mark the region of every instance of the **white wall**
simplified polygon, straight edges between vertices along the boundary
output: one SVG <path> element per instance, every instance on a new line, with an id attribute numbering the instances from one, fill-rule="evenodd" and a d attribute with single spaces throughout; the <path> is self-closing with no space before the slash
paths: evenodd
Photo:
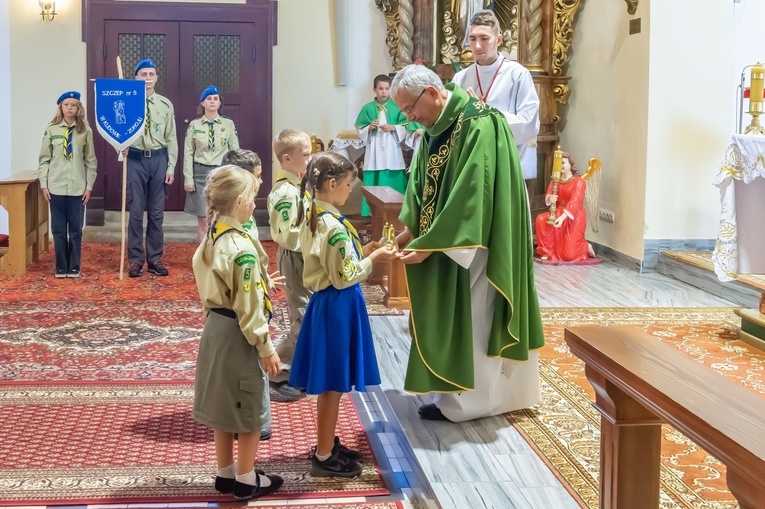
<path id="1" fill-rule="evenodd" d="M 712 183 L 719 167 L 727 141 L 732 132 L 735 109 L 735 77 L 738 73 L 733 64 L 733 0 L 706 2 L 701 9 L 697 0 L 652 1 L 650 10 L 651 28 L 646 194 L 645 239 L 711 239 L 716 237 L 719 214 L 719 193 Z"/>
<path id="2" fill-rule="evenodd" d="M 348 40 L 351 48 L 351 80 L 346 88 L 335 85 L 330 20 L 330 0 L 278 0 L 278 40 L 274 52 L 273 82 L 274 86 L 273 129 L 275 133 L 286 127 L 292 126 L 318 136 L 327 142 L 341 130 L 352 128 L 357 113 L 363 103 L 371 100 L 371 80 L 374 75 L 392 71 L 385 43 L 385 21 L 372 0 L 349 0 L 350 16 Z M 81 42 L 81 0 L 57 0 L 58 15 L 53 22 L 41 22 L 37 1 L 1 0 L 3 4 L 10 3 L 10 37 L 13 42 L 10 54 L 10 90 L 15 104 L 24 106 L 12 109 L 12 134 L 11 167 L 13 173 L 36 168 L 40 140 L 45 127 L 55 113 L 55 100 L 64 90 L 75 89 L 85 92 L 86 86 L 86 61 L 85 44 Z M 245 3 L 246 0 L 206 0 L 222 3 Z"/>
<path id="3" fill-rule="evenodd" d="M 575 27 L 575 33 L 569 68 L 571 93 L 565 126 L 561 133 L 561 146 L 571 152 L 580 170 L 586 170 L 588 158 L 598 157 L 603 164 L 600 193 L 600 208 L 615 212 L 615 222 L 611 224 L 600 222 L 600 231 L 596 234 L 588 229 L 588 239 L 638 259 L 643 259 L 643 220 L 645 212 L 645 190 L 647 135 L 649 40 L 648 0 L 641 0 L 635 17 L 642 17 L 642 33 L 628 36 L 628 16 L 625 3 L 611 0 L 588 0 L 583 3 Z"/>
<path id="4" fill-rule="evenodd" d="M 10 45 L 8 0 L 0 0 L 0 97 L 11 98 L 10 58 Z M 11 176 L 11 126 L 9 122 L 2 122 L 0 125 L 0 179 Z M 8 233 L 8 219 L 7 212 L 0 206 L 0 233 Z M 7 101 L 7 107 L 14 111 L 13 101 Z"/>

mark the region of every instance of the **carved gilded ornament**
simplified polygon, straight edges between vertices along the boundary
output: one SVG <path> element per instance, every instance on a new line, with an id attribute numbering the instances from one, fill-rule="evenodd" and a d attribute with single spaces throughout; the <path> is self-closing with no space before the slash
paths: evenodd
<path id="1" fill-rule="evenodd" d="M 627 4 L 627 12 L 631 15 L 635 15 L 639 0 L 624 0 Z"/>
<path id="2" fill-rule="evenodd" d="M 399 8 L 399 0 L 375 0 L 376 7 L 385 15 L 386 23 L 386 43 L 390 55 L 393 61 L 393 66 L 395 70 L 400 70 L 403 66 L 401 62 L 399 44 L 400 39 L 399 32 L 400 19 Z"/>
<path id="3" fill-rule="evenodd" d="M 564 68 L 568 58 L 568 52 L 571 46 L 574 35 L 573 25 L 576 14 L 580 6 L 580 0 L 554 0 L 554 11 L 555 15 L 553 27 L 553 39 L 551 73 L 554 76 L 564 76 Z"/>

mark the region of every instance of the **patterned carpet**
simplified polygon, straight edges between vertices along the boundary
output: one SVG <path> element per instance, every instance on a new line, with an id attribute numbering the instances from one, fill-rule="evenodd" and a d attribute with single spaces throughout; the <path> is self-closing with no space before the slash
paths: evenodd
<path id="1" fill-rule="evenodd" d="M 731 379 L 759 394 L 765 394 L 765 353 L 734 339 L 739 320 L 731 308 L 547 308 L 542 310 L 547 345 L 541 350 L 542 402 L 537 408 L 513 413 L 508 418 L 540 455 L 584 508 L 598 508 L 599 442 L 600 415 L 592 406 L 594 391 L 586 379 L 582 362 L 570 354 L 563 338 L 564 327 L 578 325 L 633 325 Z M 724 466 L 691 441 L 668 426 L 664 426 L 662 436 L 661 509 L 680 508 L 731 509 L 739 506 L 726 488 Z"/>
<path id="2" fill-rule="evenodd" d="M 712 261 L 712 251 L 663 251 L 662 254 L 689 264 L 714 272 L 714 265 Z M 736 279 L 742 282 L 750 285 L 761 290 L 765 291 L 765 274 L 739 274 Z"/>
<path id="3" fill-rule="evenodd" d="M 212 431 L 192 420 L 193 384 L 121 384 L 65 384 L 45 385 L 3 384 L 0 389 L 0 506 L 22 501 L 29 505 L 92 503 L 200 501 L 231 500 L 230 496 L 219 495 L 212 487 L 215 453 Z M 315 478 L 307 474 L 315 433 L 315 404 L 313 398 L 304 398 L 295 402 L 274 401 L 272 405 L 273 437 L 259 446 L 258 467 L 285 477 L 285 484 L 272 498 L 319 498 L 386 495 L 370 446 L 351 399 L 346 396 L 341 402 L 338 433 L 345 444 L 363 453 L 365 467 L 361 476 L 350 479 Z"/>
<path id="4" fill-rule="evenodd" d="M 191 266 L 191 260 L 197 246 L 189 243 L 178 243 L 166 244 L 164 260 L 169 266 L 169 277 L 155 277 L 144 270 L 142 277 L 119 280 L 119 245 L 110 243 L 85 243 L 83 247 L 82 274 L 79 279 L 54 279 L 54 256 L 52 246 L 49 252 L 42 254 L 39 262 L 29 267 L 27 273 L 22 276 L 0 275 L 0 304 L 5 302 L 82 301 L 133 301 L 145 299 L 164 301 L 192 301 L 197 303 L 199 299 Z M 372 286 L 362 283 L 362 288 L 370 315 L 402 315 L 401 310 L 385 307 L 383 303 L 384 291 L 378 286 Z M 269 272 L 276 271 L 275 260 L 277 244 L 266 240 L 263 245 L 271 261 Z M 283 292 L 274 292 L 271 297 L 276 307 L 281 303 L 284 308 L 285 298 Z"/>
<path id="5" fill-rule="evenodd" d="M 0 276 L 0 505 L 25 505 L 213 500 L 231 500 L 211 490 L 215 456 L 211 432 L 190 419 L 197 346 L 204 320 L 190 264 L 195 245 L 168 244 L 165 253 L 171 276 L 162 279 L 145 273 L 141 278 L 118 280 L 119 249 L 113 244 L 85 244 L 81 279 L 54 279 L 52 250 L 21 277 Z M 311 397 L 288 403 L 272 392 L 273 438 L 262 446 L 257 458 L 264 469 L 285 476 L 285 486 L 275 494 L 275 499 L 388 495 L 352 400 L 343 397 L 338 433 L 348 446 L 362 451 L 366 460 L 363 475 L 353 479 L 314 479 L 307 473 L 315 432 L 315 400 Z M 289 324 L 283 292 L 273 294 L 275 312 L 270 327 L 273 341 L 279 343 Z M 381 305 L 382 289 L 364 287 L 371 313 L 400 314 Z M 395 503 L 349 504 L 328 507 L 393 509 Z M 275 245 L 269 242 L 264 245 L 273 258 Z"/>

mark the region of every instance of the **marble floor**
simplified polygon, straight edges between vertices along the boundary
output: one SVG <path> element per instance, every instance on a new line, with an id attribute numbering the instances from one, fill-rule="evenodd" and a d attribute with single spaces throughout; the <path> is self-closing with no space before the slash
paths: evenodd
<path id="1" fill-rule="evenodd" d="M 402 391 L 410 342 L 406 315 L 400 316 L 372 316 L 371 321 L 383 380 L 381 386 L 365 394 L 352 394 L 381 468 L 390 496 L 371 500 L 405 500 L 405 508 L 486 509 L 571 509 L 579 507 L 555 477 L 507 420 L 500 416 L 459 424 L 421 420 L 417 415 L 417 408 L 431 399 L 427 396 L 415 396 Z M 668 307 L 731 306 L 735 304 L 658 273 L 643 274 L 606 262 L 596 266 L 561 267 L 536 265 L 536 280 L 541 305 L 547 307 Z M 184 507 L 210 507 L 218 504 L 135 504 L 129 508 Z M 307 504 L 332 502 L 338 499 L 318 499 L 288 502 Z M 76 506 L 76 509 L 94 508 L 116 509 L 128 506 L 101 505 L 97 506 Z M 250 502 L 250 506 L 264 505 L 270 502 Z M 343 500 L 362 502 L 364 498 Z"/>

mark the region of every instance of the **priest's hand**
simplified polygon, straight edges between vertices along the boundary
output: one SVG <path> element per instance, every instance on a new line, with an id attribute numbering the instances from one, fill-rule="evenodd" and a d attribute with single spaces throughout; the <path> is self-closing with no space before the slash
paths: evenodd
<path id="1" fill-rule="evenodd" d="M 424 130 L 420 128 L 414 131 L 414 135 L 415 137 L 419 137 L 423 135 L 424 134 Z"/>
<path id="2" fill-rule="evenodd" d="M 370 125 L 369 127 L 373 129 L 377 128 L 380 124 L 379 120 L 374 120 Z"/>
<path id="3" fill-rule="evenodd" d="M 421 263 L 431 255 L 432 251 L 405 251 L 399 254 L 399 258 L 402 263 L 409 264 L 414 264 Z"/>
<path id="4" fill-rule="evenodd" d="M 395 237 L 395 242 L 399 249 L 402 249 L 412 241 L 414 237 L 410 231 L 406 227 L 400 234 Z"/>
<path id="5" fill-rule="evenodd" d="M 554 223 L 553 224 L 554 228 L 560 228 L 564 222 L 569 218 L 566 214 L 562 214 L 562 215 L 555 219 Z"/>
<path id="6" fill-rule="evenodd" d="M 391 132 L 395 130 L 395 126 L 390 124 L 384 124 L 380 126 L 381 129 L 386 132 Z"/>
<path id="7" fill-rule="evenodd" d="M 468 95 L 474 98 L 478 98 L 478 97 L 472 87 L 467 87 L 469 88 L 465 91 L 469 94 Z"/>

